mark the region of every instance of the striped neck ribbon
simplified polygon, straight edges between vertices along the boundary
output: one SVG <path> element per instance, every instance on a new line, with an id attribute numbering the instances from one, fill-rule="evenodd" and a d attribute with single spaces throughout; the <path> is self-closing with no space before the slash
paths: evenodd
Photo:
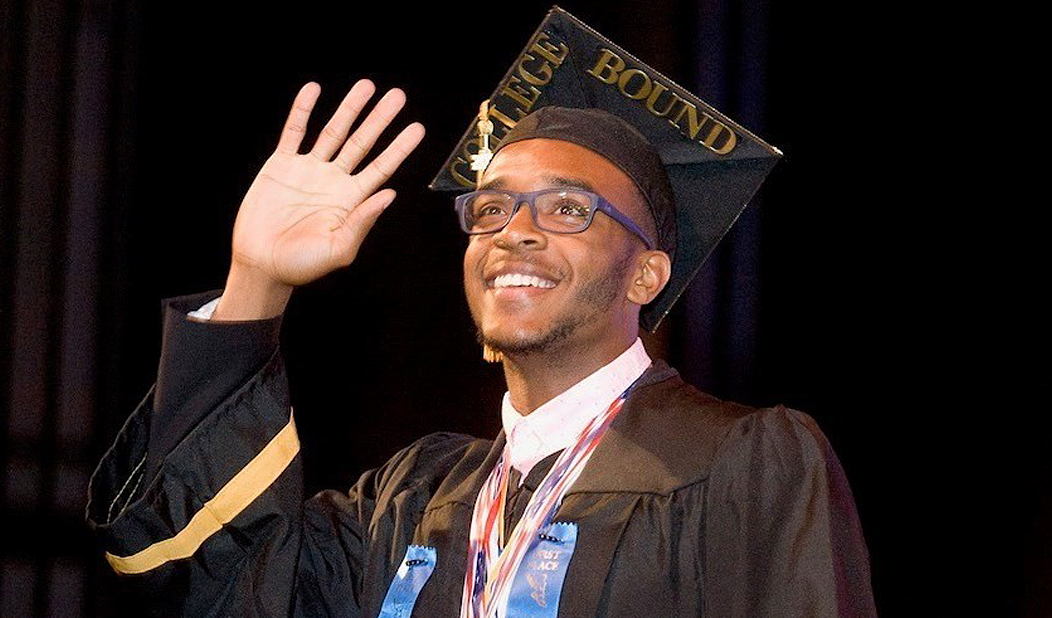
<path id="1" fill-rule="evenodd" d="M 468 556 L 460 618 L 496 618 L 498 608 L 505 605 L 514 579 L 524 557 L 550 524 L 565 494 L 580 475 L 599 442 L 634 387 L 635 381 L 604 412 L 593 419 L 578 436 L 575 443 L 563 451 L 531 497 L 520 520 L 505 543 L 504 531 L 505 509 L 510 462 L 507 446 L 477 496 L 473 512 L 469 539 Z"/>

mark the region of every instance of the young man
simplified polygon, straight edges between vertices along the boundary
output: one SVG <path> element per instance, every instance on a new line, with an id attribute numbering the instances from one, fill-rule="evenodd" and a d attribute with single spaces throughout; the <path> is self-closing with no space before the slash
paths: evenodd
<path id="1" fill-rule="evenodd" d="M 423 138 L 423 127 L 410 124 L 362 171 L 352 174 L 405 101 L 401 91 L 389 91 L 349 137 L 350 129 L 374 91 L 363 80 L 352 88 L 308 154 L 297 154 L 319 87 L 308 83 L 297 96 L 276 150 L 249 189 L 235 222 L 232 266 L 222 298 L 191 297 L 170 301 L 157 387 L 133 415 L 93 479 L 89 517 L 104 541 L 111 566 L 153 591 L 161 615 L 316 616 L 873 616 L 866 551 L 846 480 L 828 443 L 808 416 L 782 408 L 756 410 L 714 399 L 689 387 L 662 361 L 651 361 L 637 336 L 642 312 L 665 292 L 678 262 L 694 255 L 658 154 L 635 127 L 604 110 L 544 107 L 526 116 L 503 135 L 490 161 L 481 159 L 477 189 L 456 199 L 461 226 L 471 236 L 464 258 L 464 289 L 483 344 L 502 360 L 508 387 L 502 411 L 504 430 L 494 442 L 449 433 L 427 436 L 400 452 L 383 467 L 365 474 L 349 492 L 326 491 L 304 502 L 296 434 L 276 340 L 279 318 L 293 288 L 352 262 L 365 235 L 394 195 L 379 188 Z"/>

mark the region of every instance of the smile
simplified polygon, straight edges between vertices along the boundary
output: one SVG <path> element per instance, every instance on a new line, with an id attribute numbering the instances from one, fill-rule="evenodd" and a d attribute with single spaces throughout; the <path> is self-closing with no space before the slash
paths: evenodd
<path id="1" fill-rule="evenodd" d="M 554 288 L 557 284 L 550 280 L 535 276 L 517 273 L 501 274 L 495 278 L 492 283 L 492 287 L 496 289 L 515 287 L 532 287 L 546 289 Z"/>

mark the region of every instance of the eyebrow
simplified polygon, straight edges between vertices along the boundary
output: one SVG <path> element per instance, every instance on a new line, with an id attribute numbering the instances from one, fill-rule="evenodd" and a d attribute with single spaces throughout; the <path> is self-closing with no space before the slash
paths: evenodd
<path id="1" fill-rule="evenodd" d="M 592 184 L 582 179 L 548 175 L 543 177 L 546 184 L 553 188 L 574 188 L 596 193 Z M 497 177 L 480 186 L 478 190 L 504 190 L 509 184 L 504 177 Z"/>
<path id="2" fill-rule="evenodd" d="M 499 190 L 503 189 L 507 186 L 507 182 L 501 177 L 497 178 L 489 181 L 482 185 L 478 187 L 478 190 Z"/>

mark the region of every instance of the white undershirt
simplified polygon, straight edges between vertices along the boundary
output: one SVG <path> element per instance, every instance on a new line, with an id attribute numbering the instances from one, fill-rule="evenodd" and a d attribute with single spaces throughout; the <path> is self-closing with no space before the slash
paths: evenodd
<path id="1" fill-rule="evenodd" d="M 534 465 L 546 457 L 573 444 L 580 433 L 594 417 L 599 415 L 650 366 L 651 360 L 638 337 L 633 345 L 612 361 L 524 417 L 512 406 L 509 393 L 505 393 L 502 404 L 502 421 L 512 465 L 521 473 L 520 485 Z"/>
<path id="2" fill-rule="evenodd" d="M 188 317 L 207 321 L 210 320 L 222 297 L 221 296 L 205 304 L 196 310 L 188 313 Z"/>

